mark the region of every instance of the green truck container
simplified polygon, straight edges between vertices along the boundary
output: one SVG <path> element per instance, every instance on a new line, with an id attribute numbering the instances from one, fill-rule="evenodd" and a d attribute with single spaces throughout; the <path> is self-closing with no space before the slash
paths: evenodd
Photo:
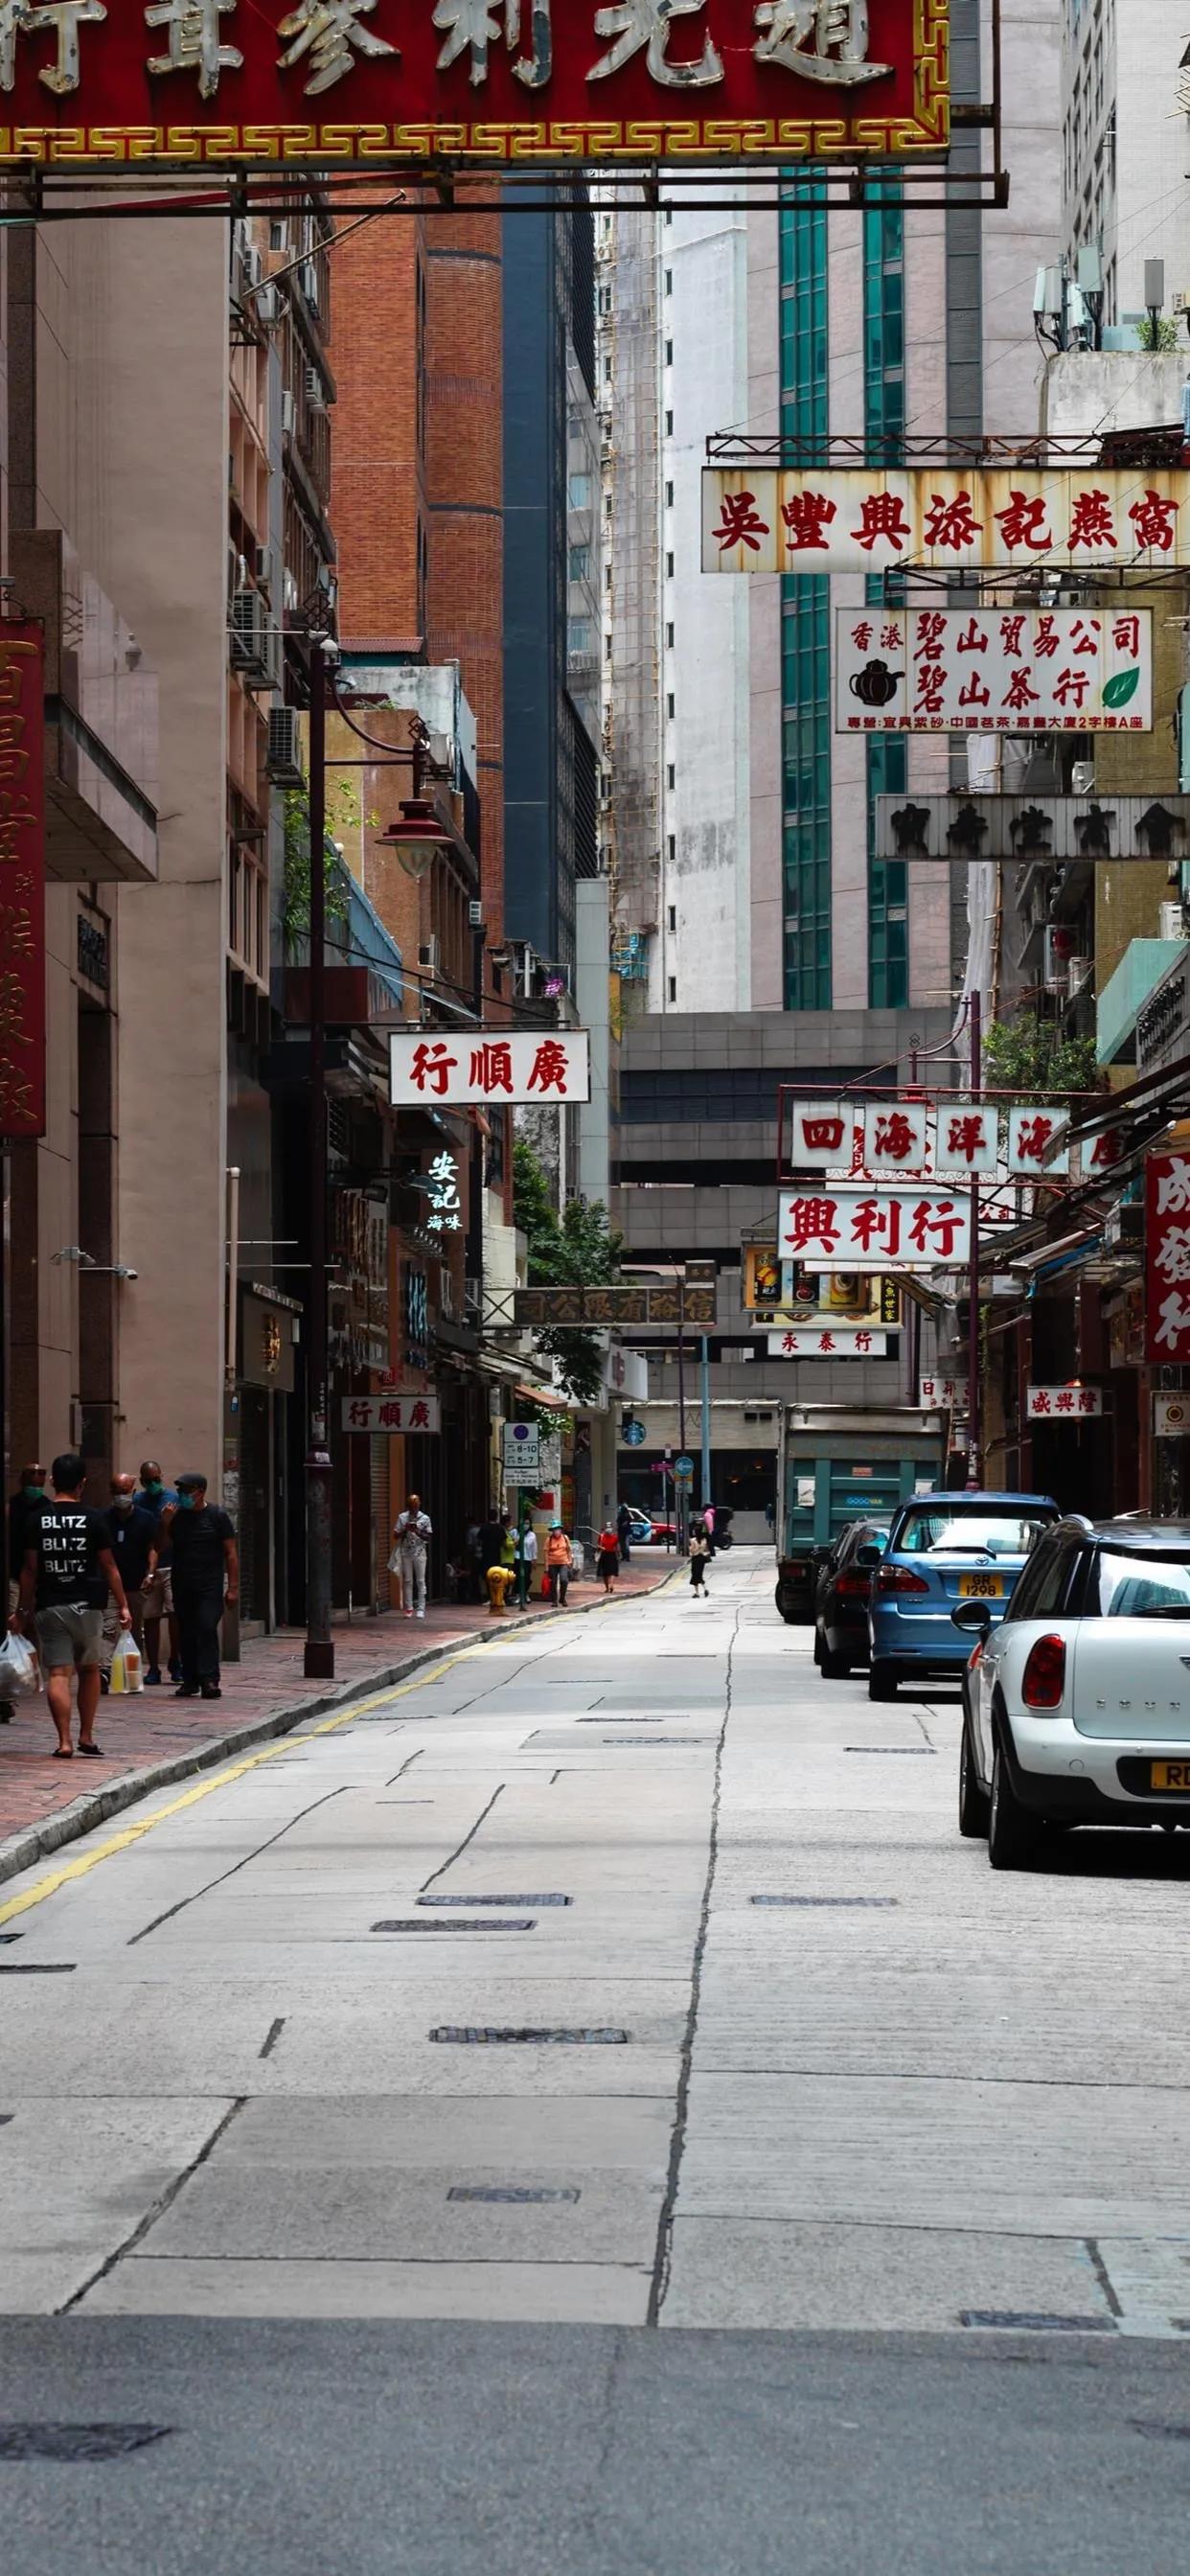
<path id="1" fill-rule="evenodd" d="M 778 1437 L 776 1550 L 777 1564 L 776 1605 L 788 1625 L 812 1619 L 818 1564 L 847 1523 L 862 1516 L 887 1514 L 916 1490 L 931 1490 L 941 1481 L 942 1457 L 938 1416 L 907 1407 L 862 1411 L 844 1407 L 789 1404 L 782 1408 Z"/>

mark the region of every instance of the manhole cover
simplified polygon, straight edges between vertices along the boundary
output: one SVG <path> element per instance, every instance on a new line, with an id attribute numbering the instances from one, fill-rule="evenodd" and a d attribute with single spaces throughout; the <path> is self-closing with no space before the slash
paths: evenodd
<path id="1" fill-rule="evenodd" d="M 579 2189 L 572 2187 L 549 2188 L 502 2186 L 453 2186 L 447 2193 L 448 2200 L 462 2202 L 486 2202 L 510 2204 L 577 2203 L 580 2197 Z"/>
<path id="2" fill-rule="evenodd" d="M 372 1932 L 388 1934 L 428 1934 L 526 1932 L 536 1927 L 532 1917 L 473 1922 L 451 1921 L 427 1921 L 419 1918 L 384 1920 L 373 1923 Z"/>
<path id="3" fill-rule="evenodd" d="M 0 1964 L 0 1974 L 38 1974 L 69 1973 L 74 1972 L 76 1963 L 43 1963 L 27 1962 L 17 1963 L 5 1962 Z"/>
<path id="4" fill-rule="evenodd" d="M 605 2028 L 555 2028 L 440 2026 L 429 2031 L 430 2041 L 439 2043 L 495 2045 L 626 2045 L 630 2036 L 625 2029 Z"/>
<path id="5" fill-rule="evenodd" d="M 458 1894 L 420 1895 L 417 1900 L 418 1906 L 432 1908 L 503 1907 L 567 1907 L 573 1902 L 569 1895 L 558 1893 L 537 1893 L 508 1895 L 462 1895 Z"/>
<path id="6" fill-rule="evenodd" d="M 1046 2312 L 975 2310 L 959 2312 L 962 2326 L 978 2329 L 1049 2332 L 1112 2333 L 1116 2331 L 1114 2319 L 1097 2316 L 1051 2314 Z"/>
<path id="7" fill-rule="evenodd" d="M 144 2424 L 9 2423 L 0 2423 L 0 2460 L 103 2461 L 120 2457 L 165 2437 L 173 2428 Z"/>
<path id="8" fill-rule="evenodd" d="M 889 1908 L 898 1905 L 899 1901 L 889 1897 L 869 1896 L 779 1895 L 757 1894 L 749 1899 L 753 1906 L 768 1908 Z"/>
<path id="9" fill-rule="evenodd" d="M 917 1757 L 934 1758 L 937 1749 L 923 1744 L 909 1747 L 865 1746 L 845 1746 L 844 1751 L 848 1754 L 875 1755 L 882 1757 Z"/>

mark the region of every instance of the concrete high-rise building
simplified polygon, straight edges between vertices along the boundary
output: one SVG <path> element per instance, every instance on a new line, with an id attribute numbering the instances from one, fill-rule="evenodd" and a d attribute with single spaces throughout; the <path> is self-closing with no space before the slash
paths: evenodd
<path id="1" fill-rule="evenodd" d="M 1102 326 L 1110 332 L 1143 319 L 1145 260 L 1164 260 L 1167 310 L 1174 294 L 1190 295 L 1190 240 L 1186 218 L 1187 87 L 1184 66 L 1189 29 L 1165 1 L 1061 0 L 1061 103 L 1062 249 L 1074 274 L 1079 250 L 1098 250 L 1102 274 Z"/>

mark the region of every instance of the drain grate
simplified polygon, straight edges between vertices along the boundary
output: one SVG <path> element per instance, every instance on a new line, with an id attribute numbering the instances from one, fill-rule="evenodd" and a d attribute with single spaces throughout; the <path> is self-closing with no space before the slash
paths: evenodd
<path id="1" fill-rule="evenodd" d="M 844 1751 L 848 1754 L 875 1755 L 883 1757 L 914 1757 L 935 1758 L 936 1748 L 924 1745 L 916 1745 L 907 1747 L 869 1746 L 845 1746 Z"/>
<path id="2" fill-rule="evenodd" d="M 612 2028 L 558 2028 L 442 2026 L 431 2029 L 429 2037 L 432 2042 L 454 2044 L 513 2045 L 625 2045 L 629 2038 L 628 2030 Z"/>
<path id="3" fill-rule="evenodd" d="M 647 1746 L 651 1748 L 677 1746 L 710 1746 L 713 1738 L 631 1736 L 605 1737 L 600 1740 L 607 1745 Z"/>
<path id="4" fill-rule="evenodd" d="M 421 1918 L 381 1920 L 371 1926 L 372 1932 L 388 1934 L 425 1934 L 526 1932 L 536 1927 L 533 1917 L 524 1917 L 474 1922 L 452 1921 L 427 1921 Z"/>
<path id="5" fill-rule="evenodd" d="M 505 1907 L 567 1907 L 573 1902 L 569 1895 L 558 1893 L 536 1893 L 509 1895 L 474 1895 L 466 1896 L 458 1894 L 422 1895 L 417 1898 L 418 1906 L 430 1908 Z"/>
<path id="6" fill-rule="evenodd" d="M 1116 2331 L 1115 2319 L 1101 2316 L 1066 2315 L 1026 2311 L 971 2310 L 960 2312 L 960 2323 L 967 2328 L 1046 2332 L 1109 2333 Z"/>
<path id="7" fill-rule="evenodd" d="M 0 2126 L 12 2124 L 11 2123 L 15 2116 L 14 2114 L 6 2114 L 0 2113 Z"/>
<path id="8" fill-rule="evenodd" d="M 574 2187 L 453 2186 L 448 2191 L 447 2200 L 457 2202 L 484 2202 L 508 2204 L 577 2203 L 580 2197 L 579 2189 Z"/>
<path id="9" fill-rule="evenodd" d="M 30 1962 L 14 1963 L 0 1963 L 0 1974 L 40 1974 L 71 1973 L 75 1971 L 76 1963 L 38 1963 Z"/>
<path id="10" fill-rule="evenodd" d="M 888 1897 L 870 1896 L 784 1895 L 754 1894 L 749 1901 L 756 1907 L 817 1909 L 822 1908 L 888 1908 L 897 1906 L 900 1901 Z"/>
<path id="11" fill-rule="evenodd" d="M 0 2460 L 104 2461 L 121 2457 L 165 2437 L 173 2428 L 142 2423 L 0 2423 Z"/>
<path id="12" fill-rule="evenodd" d="M 19 1941 L 23 1936 L 19 1933 L 4 1933 L 0 1935 L 0 1944 L 7 1946 Z"/>

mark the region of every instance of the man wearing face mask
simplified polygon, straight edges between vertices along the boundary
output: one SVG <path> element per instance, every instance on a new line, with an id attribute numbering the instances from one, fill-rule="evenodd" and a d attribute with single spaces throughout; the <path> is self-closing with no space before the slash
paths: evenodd
<path id="1" fill-rule="evenodd" d="M 144 1657 L 143 1610 L 144 1596 L 155 1580 L 160 1528 L 159 1518 L 138 1500 L 133 1476 L 119 1473 L 111 1479 L 111 1507 L 108 1515 L 112 1552 L 120 1573 L 131 1616 L 133 1637 L 140 1653 Z M 111 1657 L 119 1631 L 109 1604 L 104 1631 L 104 1674 L 110 1669 Z"/>
<path id="2" fill-rule="evenodd" d="M 178 1493 L 164 1484 L 159 1463 L 151 1459 L 143 1462 L 140 1471 L 141 1483 L 135 1498 L 138 1507 L 148 1511 L 159 1524 L 157 1558 L 154 1574 L 145 1584 L 142 1607 L 147 1667 L 144 1677 L 146 1687 L 161 1686 L 160 1641 L 162 1620 L 168 1621 L 169 1675 L 177 1683 L 181 1678 L 181 1654 L 178 1621 L 175 1611 L 172 1584 L 172 1554 L 167 1523 L 161 1516 L 177 1509 Z"/>
<path id="3" fill-rule="evenodd" d="M 181 1636 L 182 1678 L 176 1697 L 220 1698 L 219 1625 L 225 1601 L 236 1604 L 239 1597 L 238 1555 L 233 1523 L 225 1511 L 207 1502 L 207 1478 L 196 1473 L 179 1476 L 177 1506 L 167 1524 L 173 1553 L 174 1591 Z"/>
<path id="4" fill-rule="evenodd" d="M 47 1496 L 45 1491 L 47 1471 L 44 1464 L 34 1461 L 21 1469 L 19 1486 L 8 1502 L 8 1538 L 9 1612 L 15 1607 L 26 1546 L 31 1544 L 36 1522 Z M 11 1703 L 0 1699 L 0 1724 L 10 1723 L 12 1714 Z"/>

